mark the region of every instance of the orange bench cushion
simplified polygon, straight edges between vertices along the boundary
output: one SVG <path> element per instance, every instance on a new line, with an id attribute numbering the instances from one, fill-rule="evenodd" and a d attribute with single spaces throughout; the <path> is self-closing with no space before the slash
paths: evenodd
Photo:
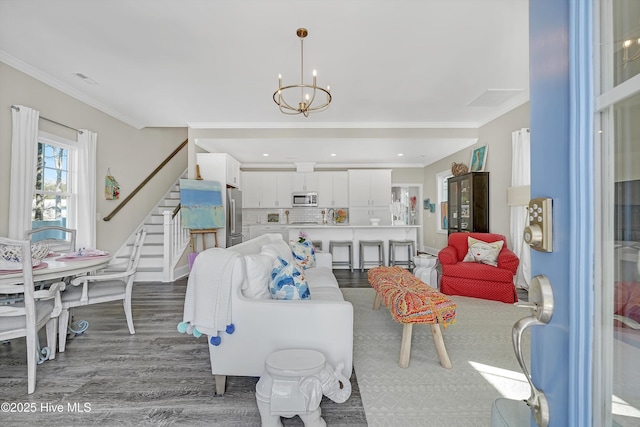
<path id="1" fill-rule="evenodd" d="M 382 300 L 396 321 L 400 323 L 419 323 L 442 324 L 445 329 L 447 325 L 455 323 L 456 311 L 456 304 L 445 295 L 421 281 L 408 271 L 398 266 L 391 267 L 381 266 L 370 269 L 368 273 L 369 284 L 381 295 Z"/>

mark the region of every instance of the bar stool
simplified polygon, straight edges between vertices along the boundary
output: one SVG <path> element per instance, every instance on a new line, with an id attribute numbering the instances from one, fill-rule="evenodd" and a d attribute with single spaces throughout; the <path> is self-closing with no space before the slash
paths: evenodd
<path id="1" fill-rule="evenodd" d="M 382 240 L 359 240 L 359 264 L 361 268 L 361 272 L 365 272 L 364 271 L 365 262 L 377 262 L 377 265 L 382 266 L 384 265 L 384 249 L 383 251 L 384 244 Z M 378 248 L 378 257 L 377 261 L 365 261 L 365 256 L 364 251 L 367 246 L 372 246 Z"/>
<path id="2" fill-rule="evenodd" d="M 413 264 L 413 256 L 415 253 L 415 242 L 412 240 L 389 240 L 389 266 L 402 265 L 406 265 L 409 270 Z M 395 260 L 395 252 L 396 248 L 406 246 L 408 252 L 408 256 L 407 260 Z"/>
<path id="3" fill-rule="evenodd" d="M 333 259 L 332 266 L 341 265 L 347 265 L 352 273 L 353 271 L 353 242 L 348 240 L 339 241 L 329 240 L 329 251 L 332 255 Z M 348 257 L 349 255 L 348 261 L 335 261 L 334 251 L 334 247 L 346 247 L 348 250 Z"/>

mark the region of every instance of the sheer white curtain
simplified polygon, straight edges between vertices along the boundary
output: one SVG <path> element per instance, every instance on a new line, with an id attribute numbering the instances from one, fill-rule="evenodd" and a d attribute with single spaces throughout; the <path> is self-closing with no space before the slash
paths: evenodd
<path id="1" fill-rule="evenodd" d="M 523 233 L 528 221 L 528 213 L 526 207 L 522 206 L 511 206 L 510 219 L 511 229 L 510 229 L 514 253 L 519 257 L 520 262 L 515 281 L 517 287 L 525 289 L 529 288 L 531 277 L 530 247 L 524 242 Z M 530 185 L 530 133 L 529 129 L 524 128 L 517 131 L 512 132 L 512 178 L 511 187 L 517 187 Z"/>
<path id="2" fill-rule="evenodd" d="M 78 135 L 78 153 L 77 196 L 77 221 L 76 225 L 77 233 L 76 247 L 96 248 L 96 158 L 97 134 L 93 132 L 83 129 Z"/>
<path id="3" fill-rule="evenodd" d="M 31 222 L 32 208 L 35 180 L 36 158 L 38 139 L 38 129 L 39 111 L 20 105 L 12 109 L 12 137 L 10 195 L 9 206 L 9 227 L 8 238 L 24 240 L 24 232 L 31 229 Z"/>

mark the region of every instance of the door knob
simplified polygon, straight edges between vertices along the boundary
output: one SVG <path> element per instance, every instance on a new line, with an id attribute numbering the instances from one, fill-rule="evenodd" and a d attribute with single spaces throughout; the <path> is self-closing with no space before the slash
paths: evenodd
<path id="1" fill-rule="evenodd" d="M 548 427 L 550 418 L 548 402 L 543 392 L 535 386 L 531 376 L 524 360 L 522 348 L 522 337 L 525 330 L 532 326 L 541 325 L 546 325 L 551 320 L 554 305 L 552 287 L 547 277 L 543 275 L 538 275 L 532 278 L 531 284 L 529 290 L 529 302 L 525 303 L 515 303 L 516 306 L 529 308 L 533 311 L 532 315 L 518 320 L 514 325 L 512 331 L 512 340 L 517 360 L 531 388 L 531 395 L 525 402 L 531 409 L 534 420 L 539 427 Z"/>

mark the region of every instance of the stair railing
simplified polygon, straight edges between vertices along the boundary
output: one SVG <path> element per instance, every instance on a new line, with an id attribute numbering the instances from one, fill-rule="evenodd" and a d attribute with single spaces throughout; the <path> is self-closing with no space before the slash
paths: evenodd
<path id="1" fill-rule="evenodd" d="M 155 169 L 151 172 L 147 178 L 134 189 L 112 212 L 103 218 L 104 221 L 109 221 L 148 183 L 160 170 L 188 144 L 188 139 L 183 142 Z"/>
<path id="2" fill-rule="evenodd" d="M 163 282 L 171 282 L 175 280 L 175 267 L 190 241 L 189 229 L 182 228 L 180 204 L 172 211 L 167 210 L 163 212 L 164 239 L 163 250 Z"/>

